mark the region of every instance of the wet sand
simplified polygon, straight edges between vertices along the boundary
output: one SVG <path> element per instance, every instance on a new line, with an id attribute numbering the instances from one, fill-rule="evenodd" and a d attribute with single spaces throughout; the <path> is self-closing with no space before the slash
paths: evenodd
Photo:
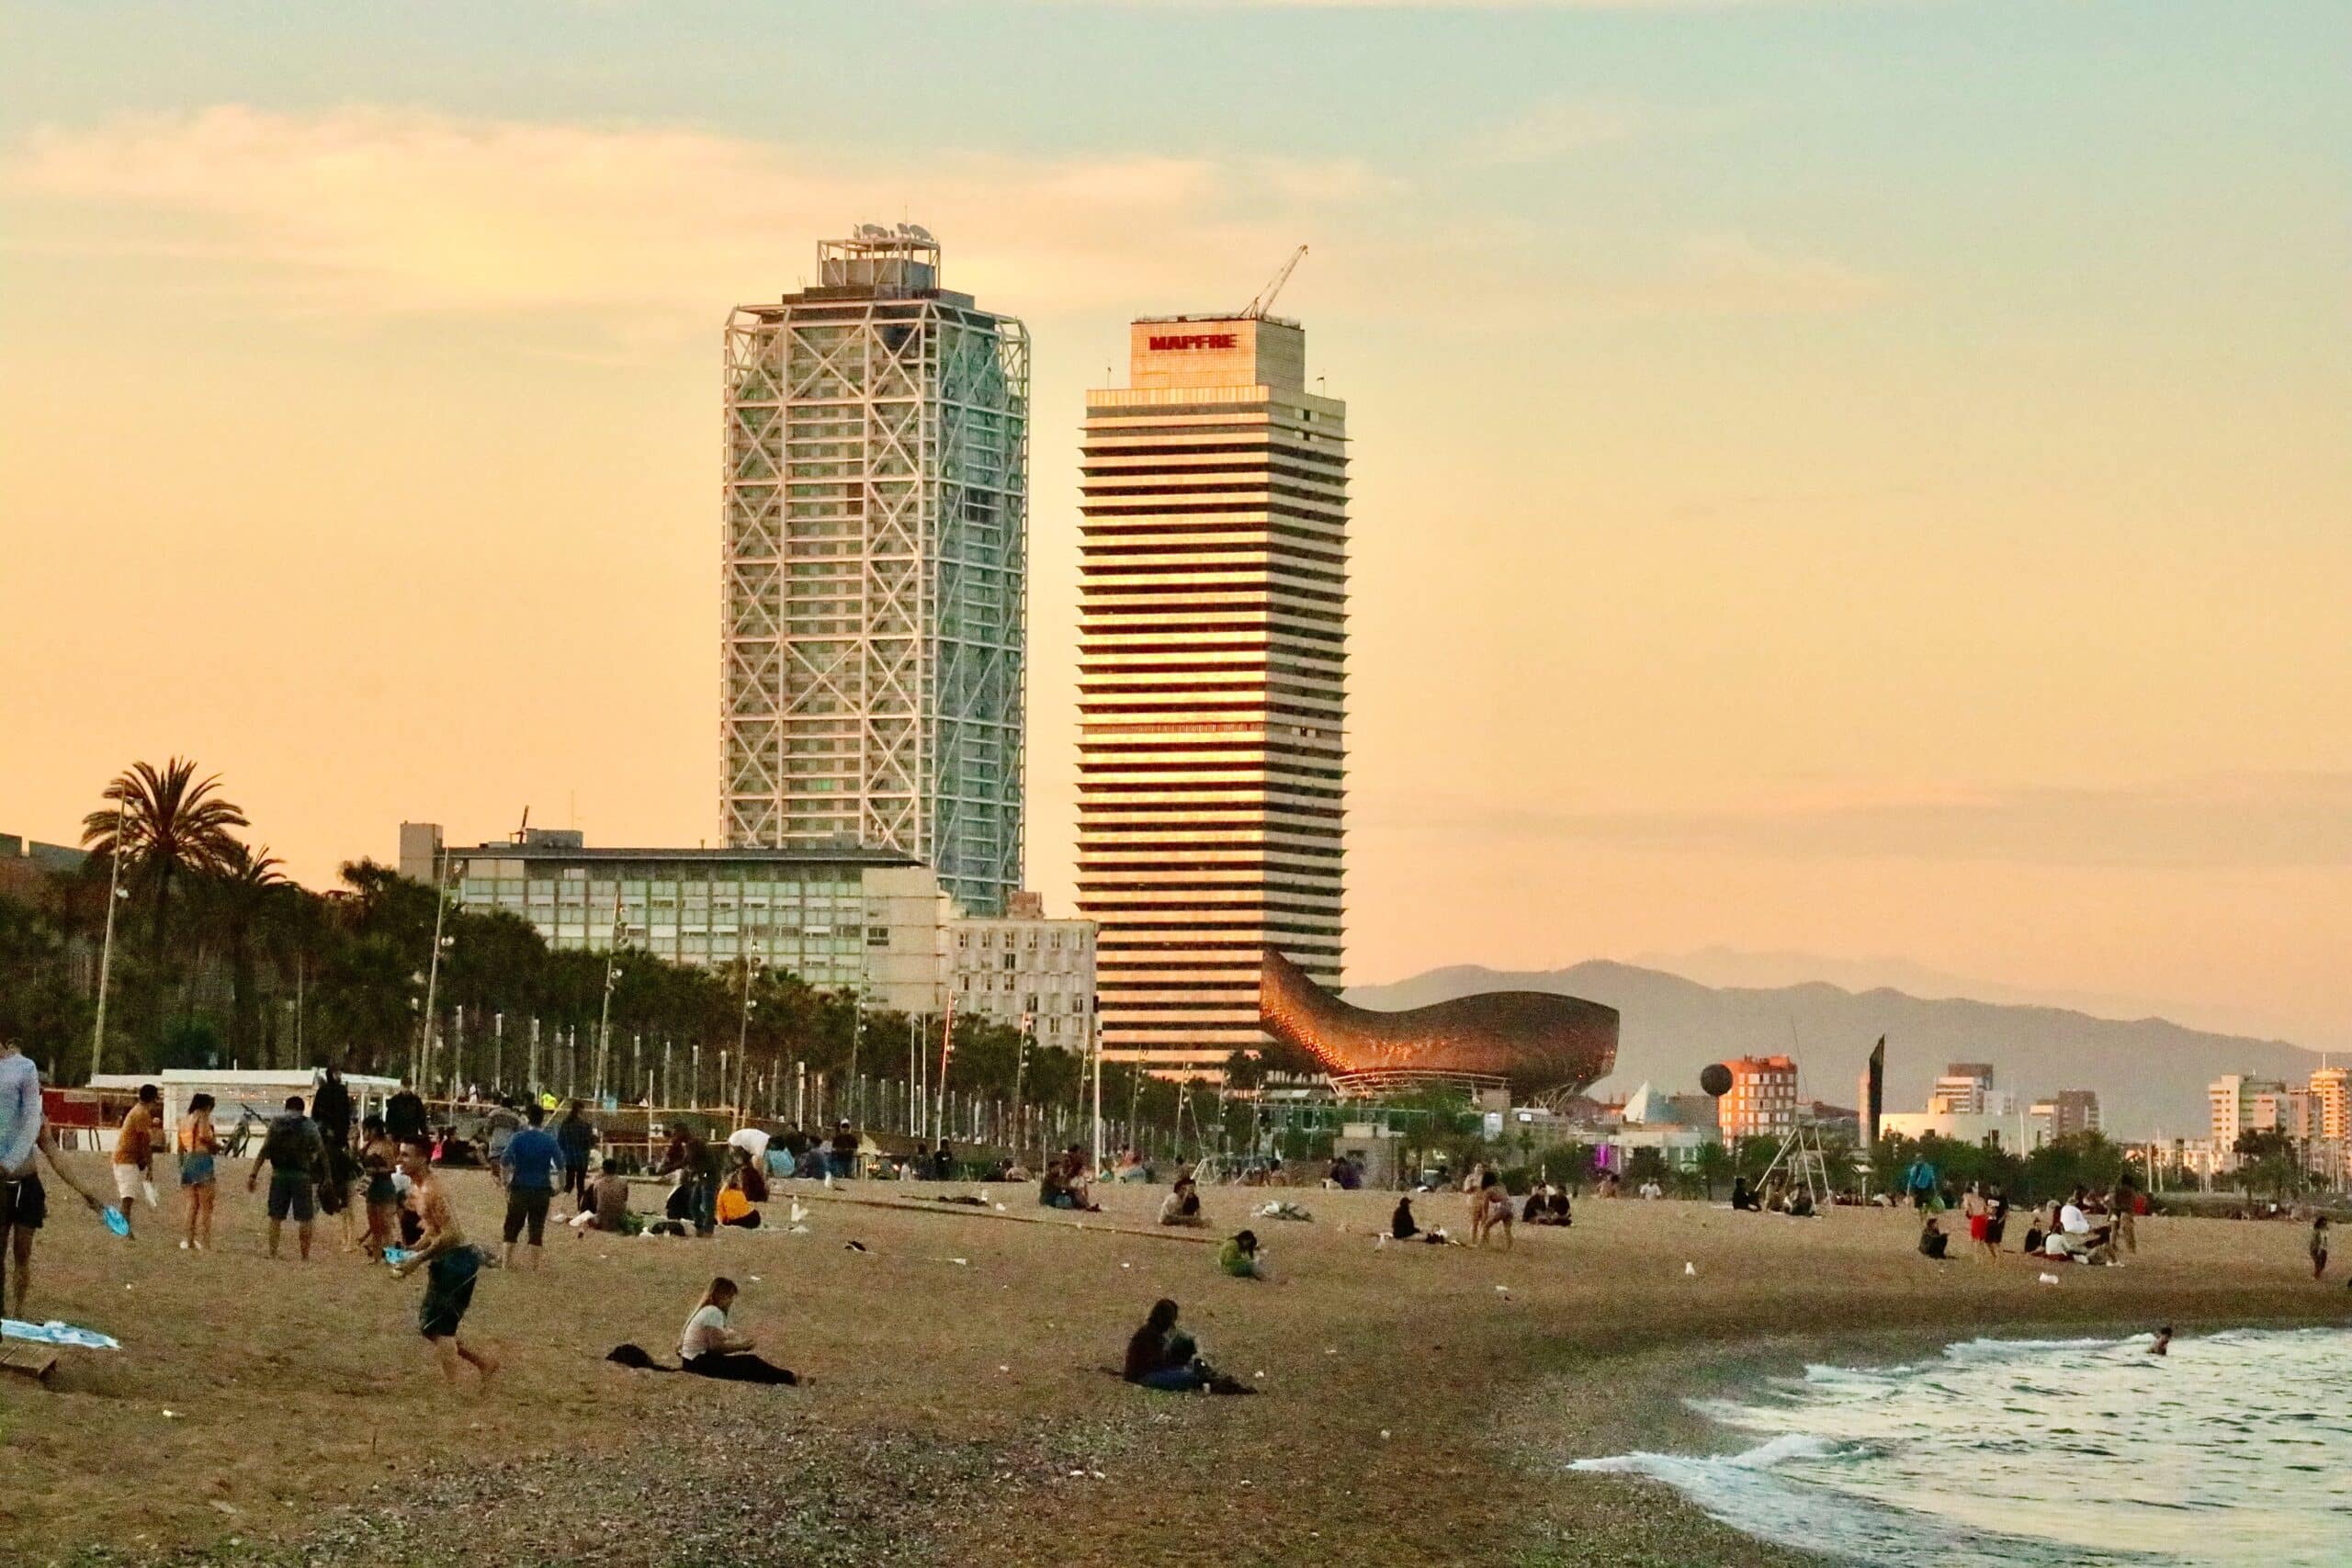
<path id="1" fill-rule="evenodd" d="M 887 1184 L 802 1192 L 810 1235 L 784 1235 L 785 1196 L 766 1207 L 775 1229 L 699 1241 L 550 1235 L 544 1271 L 486 1271 L 468 1326 L 506 1363 L 488 1397 L 443 1390 L 413 1326 L 421 1284 L 323 1244 L 308 1265 L 261 1258 L 261 1215 L 236 1167 L 224 1172 L 216 1252 L 191 1256 L 145 1211 L 137 1244 L 114 1242 L 65 1194 L 43 1235 L 31 1311 L 116 1333 L 123 1352 L 70 1354 L 50 1388 L 0 1382 L 0 1429 L 12 1483 L 0 1491 L 0 1562 L 597 1562 L 1221 1563 L 1780 1563 L 1804 1560 L 1758 1545 L 1645 1483 L 1561 1472 L 1568 1458 L 1710 1442 L 1682 1398 L 1808 1359 L 1875 1358 L 1984 1334 L 2342 1321 L 2352 1304 L 2339 1283 L 2312 1284 L 2297 1224 L 2143 1220 L 2139 1255 L 2120 1269 L 2065 1269 L 2050 1287 L 2037 1260 L 1928 1262 L 1907 1214 L 1841 1210 L 1807 1223 L 1681 1202 L 1582 1201 L 1573 1229 L 1520 1230 L 1512 1252 L 1374 1244 L 1393 1194 L 1221 1189 L 1204 1195 L 1217 1235 L 1250 1224 L 1270 1245 L 1271 1281 L 1223 1278 L 1205 1240 L 1151 1229 L 1161 1189 L 1103 1188 L 1104 1216 L 1049 1217 L 1027 1188 L 993 1190 L 1003 1214 L 923 1201 L 967 1188 Z M 774 1391 L 617 1370 L 601 1358 L 626 1340 L 671 1360 L 686 1311 L 713 1272 L 743 1284 L 736 1322 L 812 1386 Z M 1215 1361 L 1265 1391 L 1248 1400 L 1147 1394 L 1111 1376 L 1128 1331 L 1164 1293 Z M 499 1200 L 485 1175 L 449 1178 L 474 1239 L 494 1242 Z M 1248 1209 L 1273 1195 L 1305 1203 L 1312 1224 L 1251 1219 Z M 1442 1193 L 1416 1200 L 1423 1224 L 1460 1225 L 1464 1201 Z"/>

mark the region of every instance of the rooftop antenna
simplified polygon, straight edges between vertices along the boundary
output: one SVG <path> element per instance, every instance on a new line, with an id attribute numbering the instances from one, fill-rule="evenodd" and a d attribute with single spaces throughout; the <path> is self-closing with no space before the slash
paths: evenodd
<path id="1" fill-rule="evenodd" d="M 1307 254 L 1308 246 L 1301 243 L 1276 273 L 1266 287 L 1245 307 L 1237 319 L 1262 321 L 1266 318 L 1276 298 L 1283 288 L 1298 262 Z"/>
<path id="2" fill-rule="evenodd" d="M 513 841 L 519 845 L 527 841 L 528 821 L 531 807 L 526 804 L 523 810 L 520 825 Z"/>

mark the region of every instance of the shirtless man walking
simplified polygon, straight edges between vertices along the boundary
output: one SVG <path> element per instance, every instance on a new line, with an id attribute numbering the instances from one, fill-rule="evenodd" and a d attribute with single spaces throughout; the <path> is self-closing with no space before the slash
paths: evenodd
<path id="1" fill-rule="evenodd" d="M 410 1197 L 424 1228 L 416 1250 L 394 1269 L 401 1279 L 420 1269 L 427 1270 L 427 1284 L 420 1309 L 419 1325 L 448 1383 L 457 1383 L 461 1361 L 476 1368 L 485 1390 L 499 1363 L 486 1353 L 464 1343 L 459 1337 L 460 1322 L 470 1305 L 482 1255 L 467 1243 L 431 1169 L 427 1151 L 422 1144 L 409 1143 L 401 1151 L 401 1168 L 412 1183 Z"/>

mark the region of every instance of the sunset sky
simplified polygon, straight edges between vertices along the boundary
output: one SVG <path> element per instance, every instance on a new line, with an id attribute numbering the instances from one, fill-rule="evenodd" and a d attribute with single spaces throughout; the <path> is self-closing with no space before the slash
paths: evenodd
<path id="1" fill-rule="evenodd" d="M 107 779 L 134 758 L 198 757 L 305 881 L 393 848 L 403 817 L 494 838 L 522 815 L 609 843 L 695 843 L 717 833 L 719 327 L 729 307 L 807 282 L 816 242 L 863 220 L 922 221 L 944 243 L 946 282 L 1029 322 L 1035 344 L 1030 879 L 1066 912 L 1072 881 L 1077 424 L 1136 314 L 1237 309 L 1301 242 L 1313 247 L 1283 298 L 1354 436 L 1350 978 L 1385 981 L 1446 962 L 1522 968 L 1723 949 L 1776 953 L 1781 978 L 1939 973 L 2352 1052 L 2352 6 L 2308 4 L 1792 0 L 1456 5 L 1109 0 L 170 6 L 17 1 L 0 31 L 0 831 L 70 840 Z"/>

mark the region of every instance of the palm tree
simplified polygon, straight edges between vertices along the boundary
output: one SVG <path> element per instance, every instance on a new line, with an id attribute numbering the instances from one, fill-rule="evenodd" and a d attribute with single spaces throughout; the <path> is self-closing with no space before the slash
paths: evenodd
<path id="1" fill-rule="evenodd" d="M 222 866 L 203 885 L 232 972 L 232 1027 L 229 1047 L 239 1059 L 259 1062 L 257 955 L 274 914 L 279 913 L 295 886 L 280 872 L 281 862 L 265 848 L 256 852 L 232 840 Z"/>
<path id="2" fill-rule="evenodd" d="M 102 797 L 116 804 L 85 817 L 83 841 L 95 857 L 124 856 L 124 869 L 147 884 L 151 897 L 150 952 L 160 953 L 167 903 L 175 878 L 226 873 L 242 847 L 231 830 L 249 825 L 240 807 L 218 796 L 219 775 L 197 779 L 194 761 L 175 757 L 161 770 L 141 761 L 111 783 Z"/>

